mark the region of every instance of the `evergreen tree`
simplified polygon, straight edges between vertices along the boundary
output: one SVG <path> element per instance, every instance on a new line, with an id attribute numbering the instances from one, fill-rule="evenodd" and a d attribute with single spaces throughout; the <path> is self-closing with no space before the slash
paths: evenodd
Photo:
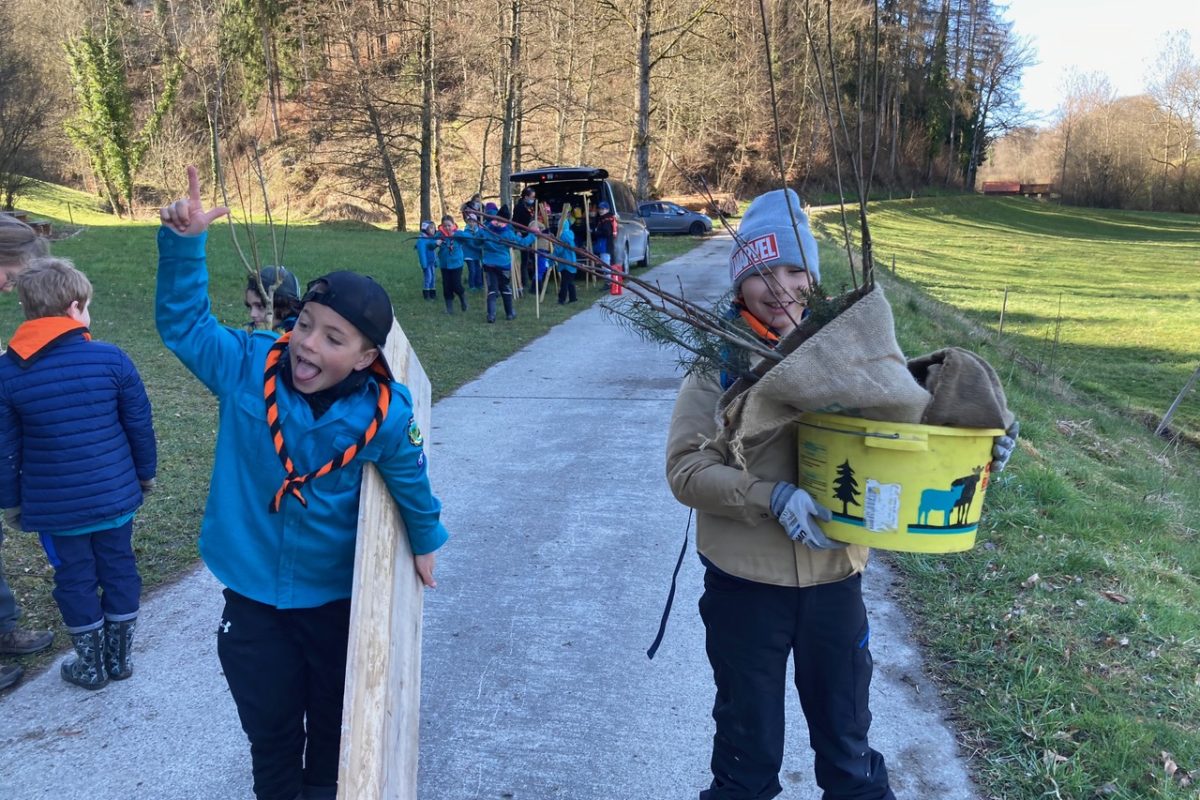
<path id="1" fill-rule="evenodd" d="M 848 459 L 838 466 L 838 478 L 834 481 L 835 497 L 843 503 L 842 515 L 848 515 L 848 505 L 862 505 L 855 499 L 859 494 L 858 485 Z"/>

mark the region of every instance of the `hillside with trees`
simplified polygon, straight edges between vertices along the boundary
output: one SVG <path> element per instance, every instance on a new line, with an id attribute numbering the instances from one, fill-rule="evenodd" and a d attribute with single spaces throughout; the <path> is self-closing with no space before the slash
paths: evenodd
<path id="1" fill-rule="evenodd" d="M 866 183 L 906 192 L 928 186 L 971 188 L 997 136 L 1023 123 L 1016 91 L 1033 54 L 990 0 L 757 0 L 657 2 L 653 0 L 493 0 L 10 0 L 0 7 L 0 69 L 16 77 L 0 81 L 0 201 L 14 201 L 22 177 L 31 175 L 86 188 L 119 214 L 141 215 L 174 192 L 183 163 L 198 163 L 231 181 L 247 159 L 261 153 L 277 197 L 285 194 L 293 212 L 321 218 L 357 217 L 408 228 L 475 193 L 505 194 L 508 176 L 518 169 L 553 163 L 594 163 L 627 180 L 641 198 L 694 189 L 684 175 L 701 176 L 712 190 L 743 196 L 778 183 L 781 164 L 790 183 L 810 195 L 835 189 L 854 161 Z"/>

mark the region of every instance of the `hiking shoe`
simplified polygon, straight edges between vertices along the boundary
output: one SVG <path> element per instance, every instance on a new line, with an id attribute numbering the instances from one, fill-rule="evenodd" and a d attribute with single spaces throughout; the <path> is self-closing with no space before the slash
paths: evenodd
<path id="1" fill-rule="evenodd" d="M 0 635 L 0 654 L 25 655 L 38 652 L 49 647 L 53 640 L 53 631 L 29 631 L 16 628 Z"/>
<path id="2" fill-rule="evenodd" d="M 8 688 L 16 683 L 23 676 L 23 667 L 16 665 L 0 665 L 0 690 Z"/>

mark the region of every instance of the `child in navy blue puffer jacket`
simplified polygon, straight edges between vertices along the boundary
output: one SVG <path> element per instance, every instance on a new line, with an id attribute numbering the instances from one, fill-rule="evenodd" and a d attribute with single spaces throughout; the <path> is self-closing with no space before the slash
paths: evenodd
<path id="1" fill-rule="evenodd" d="M 92 287 L 87 278 L 64 259 L 40 258 L 17 278 L 17 288 L 26 316 L 0 360 L 0 505 L 13 528 L 37 532 L 55 571 L 54 595 L 78 656 L 60 667 L 63 680 L 92 690 L 132 675 L 131 647 L 142 587 L 131 543 L 133 517 L 153 485 L 156 469 L 156 448 L 150 403 L 138 372 L 127 355 L 113 344 L 92 341 L 89 333 Z"/>

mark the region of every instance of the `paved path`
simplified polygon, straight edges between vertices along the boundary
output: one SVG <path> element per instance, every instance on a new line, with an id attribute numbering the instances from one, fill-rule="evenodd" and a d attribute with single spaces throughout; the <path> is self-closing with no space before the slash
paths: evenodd
<path id="1" fill-rule="evenodd" d="M 433 408 L 431 470 L 452 538 L 438 560 L 439 588 L 426 596 L 420 794 L 424 800 L 631 800 L 643 798 L 693 798 L 706 783 L 712 690 L 697 607 L 702 572 L 693 551 L 686 559 L 667 636 L 655 661 L 647 660 L 688 514 L 670 495 L 663 476 L 665 437 L 679 376 L 673 354 L 644 344 L 593 307 L 565 322 Z M 251 798 L 248 751 L 216 659 L 214 634 L 221 607 L 216 581 L 203 568 L 144 601 L 134 678 L 91 694 L 62 683 L 55 666 L 0 698 L 0 799 L 60 798 L 176 800 Z M 892 572 L 876 560 L 868 571 L 867 588 L 875 661 L 873 745 L 886 755 L 899 800 L 970 800 L 975 796 L 910 637 L 903 613 L 893 601 Z M 717 238 L 652 273 L 668 286 L 680 276 L 693 298 L 717 297 L 726 284 L 727 239 Z M 806 733 L 795 697 L 789 696 L 789 745 L 784 767 L 784 798 L 816 800 Z"/>

